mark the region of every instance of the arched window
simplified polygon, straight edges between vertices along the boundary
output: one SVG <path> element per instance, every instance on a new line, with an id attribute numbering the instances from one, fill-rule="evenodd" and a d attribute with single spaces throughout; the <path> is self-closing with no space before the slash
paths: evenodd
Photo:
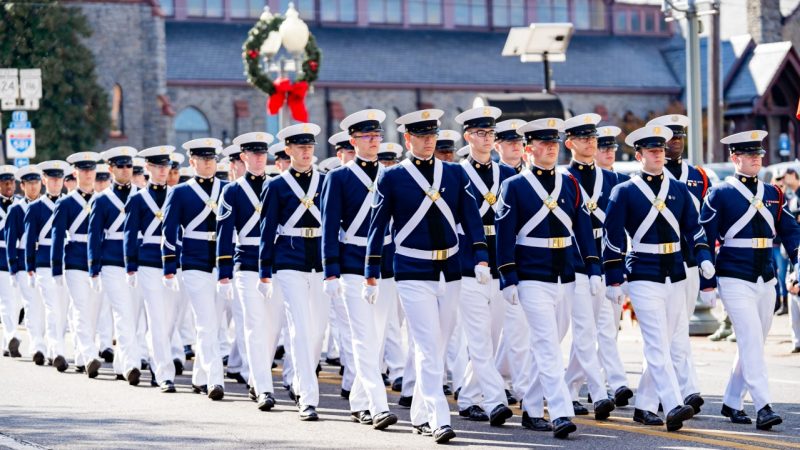
<path id="1" fill-rule="evenodd" d="M 210 133 L 210 128 L 209 123 L 205 116 L 195 107 L 187 107 L 180 112 L 177 116 L 174 123 L 176 139 L 178 146 L 187 141 L 198 138 L 209 137 Z"/>
<path id="2" fill-rule="evenodd" d="M 112 89 L 111 120 L 110 137 L 120 137 L 124 135 L 124 120 L 123 97 L 122 87 L 118 84 L 115 84 Z"/>

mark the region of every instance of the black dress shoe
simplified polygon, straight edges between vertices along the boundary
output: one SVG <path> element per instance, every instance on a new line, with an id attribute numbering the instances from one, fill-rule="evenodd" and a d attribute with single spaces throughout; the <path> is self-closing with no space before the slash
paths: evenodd
<path id="1" fill-rule="evenodd" d="M 229 359 L 229 355 L 224 355 L 222 359 L 223 366 L 225 366 L 227 367 Z"/>
<path id="2" fill-rule="evenodd" d="M 160 386 L 156 379 L 155 373 L 153 372 L 152 367 L 149 369 L 150 377 L 150 386 L 153 387 L 158 387 Z"/>
<path id="3" fill-rule="evenodd" d="M 566 439 L 570 433 L 574 432 L 578 429 L 573 422 L 569 418 L 565 417 L 556 418 L 553 422 L 553 434 L 555 438 L 562 439 Z"/>
<path id="4" fill-rule="evenodd" d="M 192 384 L 192 389 L 194 393 L 199 394 L 207 394 L 208 390 L 207 385 L 196 385 Z"/>
<path id="5" fill-rule="evenodd" d="M 68 366 L 68 364 L 66 360 L 63 355 L 59 355 L 54 358 L 53 363 L 53 364 L 59 372 L 63 372 L 67 370 Z"/>
<path id="6" fill-rule="evenodd" d="M 453 399 L 457 401 L 460 395 L 461 387 L 458 387 L 453 394 Z"/>
<path id="7" fill-rule="evenodd" d="M 723 405 L 721 409 L 721 413 L 724 417 L 728 417 L 732 423 L 739 424 L 752 424 L 752 420 L 748 417 L 744 410 L 736 410 L 730 407 L 723 403 Z"/>
<path id="8" fill-rule="evenodd" d="M 208 392 L 208 398 L 215 401 L 220 400 L 224 397 L 224 390 L 223 386 L 219 385 L 213 385 L 209 391 Z"/>
<path id="9" fill-rule="evenodd" d="M 236 381 L 240 384 L 247 384 L 247 380 L 238 372 L 226 372 L 227 378 L 228 378 L 232 379 Z"/>
<path id="10" fill-rule="evenodd" d="M 276 349 L 273 360 L 282 360 L 284 357 L 285 353 L 285 349 L 283 345 L 279 345 Z"/>
<path id="11" fill-rule="evenodd" d="M 621 407 L 629 405 L 629 401 L 634 395 L 632 390 L 626 386 L 622 386 L 615 390 L 614 397 L 614 402 L 617 407 Z"/>
<path id="12" fill-rule="evenodd" d="M 467 408 L 459 411 L 459 415 L 464 418 L 471 421 L 478 421 L 482 422 L 485 421 L 489 421 L 489 417 L 481 407 L 477 405 L 472 405 Z"/>
<path id="13" fill-rule="evenodd" d="M 392 391 L 397 392 L 401 392 L 402 390 L 403 377 L 402 376 L 395 379 L 392 384 Z"/>
<path id="14" fill-rule="evenodd" d="M 186 361 L 188 361 L 192 360 L 195 356 L 195 354 L 193 350 L 191 345 L 184 345 L 184 352 Z"/>
<path id="15" fill-rule="evenodd" d="M 374 416 L 372 421 L 373 429 L 382 430 L 396 423 L 398 419 L 396 415 L 388 411 L 384 411 L 379 413 Z"/>
<path id="16" fill-rule="evenodd" d="M 588 415 L 589 413 L 588 409 L 578 401 L 574 401 L 572 402 L 575 416 L 584 415 Z"/>
<path id="17" fill-rule="evenodd" d="M 446 443 L 456 437 L 456 434 L 450 425 L 443 425 L 435 430 L 433 433 L 433 438 L 437 444 L 441 444 Z"/>
<path id="18" fill-rule="evenodd" d="M 342 366 L 340 366 L 339 371 L 339 375 L 342 376 L 343 376 L 344 370 L 345 372 L 345 368 L 342 364 Z"/>
<path id="19" fill-rule="evenodd" d="M 115 380 L 118 381 L 126 381 L 126 379 L 124 375 L 120 374 L 116 374 L 115 376 Z"/>
<path id="20" fill-rule="evenodd" d="M 3 350 L 3 357 L 10 357 L 10 354 L 8 350 Z"/>
<path id="21" fill-rule="evenodd" d="M 666 416 L 666 423 L 667 431 L 676 431 L 682 428 L 683 422 L 692 418 L 694 414 L 694 411 L 692 407 L 688 405 L 679 405 L 672 409 Z"/>
<path id="22" fill-rule="evenodd" d="M 321 364 L 319 362 L 316 368 L 316 376 L 319 377 L 319 375 L 322 370 Z"/>
<path id="23" fill-rule="evenodd" d="M 505 405 L 499 404 L 492 410 L 489 416 L 490 426 L 502 426 L 505 422 L 505 421 L 513 416 L 513 411 Z"/>
<path id="24" fill-rule="evenodd" d="M 699 414 L 701 410 L 701 406 L 704 404 L 704 400 L 699 393 L 694 393 L 687 396 L 684 400 L 684 404 L 692 407 L 695 415 Z"/>
<path id="25" fill-rule="evenodd" d="M 792 354 L 796 353 L 800 353 L 800 347 L 794 347 L 791 351 Z"/>
<path id="26" fill-rule="evenodd" d="M 521 425 L 525 428 L 535 431 L 548 432 L 553 430 L 552 425 L 546 420 L 542 417 L 537 417 L 531 418 L 527 412 L 523 411 Z"/>
<path id="27" fill-rule="evenodd" d="M 33 362 L 38 366 L 43 366 L 45 361 L 45 358 L 43 353 L 39 351 L 36 351 L 32 357 Z"/>
<path id="28" fill-rule="evenodd" d="M 338 358 L 326 358 L 325 361 L 327 365 L 334 366 L 338 367 L 341 366 L 341 362 L 340 358 L 336 357 Z"/>
<path id="29" fill-rule="evenodd" d="M 367 425 L 372 425 L 372 417 L 369 410 L 363 410 L 361 411 L 357 411 L 351 412 L 351 420 L 356 423 Z"/>
<path id="30" fill-rule="evenodd" d="M 141 359 L 140 362 L 140 368 L 142 371 L 147 370 L 148 370 L 150 366 L 147 360 L 145 359 Z"/>
<path id="31" fill-rule="evenodd" d="M 137 368 L 132 368 L 127 372 L 125 377 L 129 384 L 129 385 L 133 386 L 137 386 L 139 384 L 140 380 L 141 373 L 139 369 Z"/>
<path id="32" fill-rule="evenodd" d="M 507 400 L 508 405 L 514 405 L 518 403 L 518 401 L 516 397 L 507 389 L 505 389 L 505 392 Z"/>
<path id="33" fill-rule="evenodd" d="M 10 357 L 21 357 L 21 353 L 19 351 L 20 342 L 18 338 L 14 337 L 15 338 L 11 338 L 8 344 L 8 350 Z"/>
<path id="34" fill-rule="evenodd" d="M 169 380 L 165 380 L 167 381 L 163 381 L 160 385 L 160 389 L 162 393 L 173 393 L 177 391 L 173 382 Z"/>
<path id="35" fill-rule="evenodd" d="M 595 420 L 605 420 L 609 418 L 610 414 L 615 408 L 615 404 L 613 400 L 609 399 L 604 399 L 594 403 L 594 408 Z"/>
<path id="36" fill-rule="evenodd" d="M 410 408 L 413 400 L 413 396 L 401 396 L 398 400 L 398 405 L 402 407 L 409 408 Z"/>
<path id="37" fill-rule="evenodd" d="M 756 425 L 758 430 L 770 430 L 774 426 L 778 425 L 782 423 L 782 418 L 777 414 L 773 411 L 770 405 L 766 405 L 758 411 L 757 416 L 757 420 Z"/>
<path id="38" fill-rule="evenodd" d="M 636 408 L 633 415 L 633 420 L 644 425 L 653 426 L 662 426 L 664 423 L 662 419 L 656 414 L 652 412 Z"/>
<path id="39" fill-rule="evenodd" d="M 99 356 L 104 359 L 105 363 L 112 363 L 114 358 L 114 350 L 111 348 L 107 348 L 99 352 Z"/>
<path id="40" fill-rule="evenodd" d="M 423 436 L 432 436 L 432 431 L 429 425 L 427 422 L 420 425 L 412 425 L 412 432 L 415 434 L 419 434 Z"/>
<path id="41" fill-rule="evenodd" d="M 253 401 L 257 401 L 258 397 L 253 386 L 250 386 L 248 389 L 248 398 Z"/>
<path id="42" fill-rule="evenodd" d="M 444 385 L 443 386 L 443 391 L 444 395 L 448 396 L 453 395 L 453 392 L 450 386 L 446 384 Z"/>
<path id="43" fill-rule="evenodd" d="M 314 406 L 309 405 L 301 408 L 300 412 L 300 421 L 318 421 L 319 417 Z"/>
<path id="44" fill-rule="evenodd" d="M 181 360 L 177 358 L 176 357 L 173 361 L 176 376 L 179 376 L 183 374 L 184 366 Z"/>
<path id="45" fill-rule="evenodd" d="M 264 411 L 268 411 L 272 409 L 275 405 L 275 400 L 271 392 L 265 392 L 258 395 L 257 400 L 257 406 L 259 410 Z"/>
<path id="46" fill-rule="evenodd" d="M 351 391 L 343 389 L 341 389 L 340 394 L 341 397 L 345 399 L 349 399 Z"/>
<path id="47" fill-rule="evenodd" d="M 96 378 L 98 375 L 100 367 L 101 369 L 102 364 L 99 360 L 95 359 L 93 359 L 86 367 L 86 372 L 89 378 Z"/>
<path id="48" fill-rule="evenodd" d="M 392 384 L 387 374 L 383 373 L 382 376 L 383 382 L 385 387 L 389 387 Z"/>

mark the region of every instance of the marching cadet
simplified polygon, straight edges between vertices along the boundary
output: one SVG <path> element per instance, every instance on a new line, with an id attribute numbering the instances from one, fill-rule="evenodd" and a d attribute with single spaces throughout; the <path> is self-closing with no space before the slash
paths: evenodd
<path id="1" fill-rule="evenodd" d="M 675 334 L 671 346 L 672 359 L 685 404 L 692 406 L 695 414 L 699 413 L 704 402 L 699 393 L 696 371 L 694 367 L 689 337 L 689 318 L 693 315 L 700 288 L 700 277 L 698 268 L 689 245 L 684 245 L 682 251 L 686 274 L 686 317 L 680 319 L 687 321 L 678 325 L 679 330 L 686 330 Z M 682 157 L 685 146 L 686 128 L 690 122 L 688 116 L 673 114 L 655 118 L 648 122 L 647 126 L 664 126 L 672 130 L 674 136 L 667 142 L 666 151 L 665 175 L 686 184 L 691 195 L 691 199 L 699 216 L 701 204 L 710 186 L 708 177 L 703 169 L 688 164 Z"/>
<path id="2" fill-rule="evenodd" d="M 215 175 L 216 178 L 223 181 L 227 181 L 231 180 L 231 163 L 227 160 L 223 159 L 217 163 Z"/>
<path id="3" fill-rule="evenodd" d="M 65 335 L 67 323 L 68 297 L 64 289 L 57 286 L 53 277 L 50 264 L 50 255 L 51 231 L 55 203 L 61 196 L 64 174 L 72 171 L 71 165 L 63 161 L 45 161 L 37 166 L 41 170 L 45 186 L 45 194 L 29 205 L 23 219 L 24 228 L 23 237 L 25 242 L 24 249 L 25 270 L 38 288 L 44 304 L 44 320 L 46 343 L 46 356 L 59 372 L 63 372 L 69 367 L 65 356 Z"/>
<path id="4" fill-rule="evenodd" d="M 598 166 L 603 169 L 614 172 L 613 165 L 616 159 L 616 152 L 619 146 L 615 138 L 621 133 L 621 128 L 614 126 L 597 127 L 598 137 L 597 152 L 595 156 L 595 160 Z M 616 174 L 620 182 L 629 180 L 628 175 Z"/>
<path id="5" fill-rule="evenodd" d="M 434 151 L 434 157 L 442 161 L 449 162 L 455 162 L 456 151 L 455 142 L 460 139 L 460 133 L 454 130 L 440 130 L 437 135 L 436 147 Z M 405 128 L 401 126 L 403 131 L 400 131 L 404 133 Z"/>
<path id="6" fill-rule="evenodd" d="M 527 159 L 531 166 L 503 183 L 501 201 L 496 214 L 497 258 L 504 298 L 511 304 L 521 304 L 527 318 L 532 340 L 533 368 L 538 370 L 538 380 L 548 404 L 554 437 L 564 439 L 577 428 L 570 419 L 574 413 L 564 375 L 564 367 L 560 351 L 556 313 L 574 289 L 575 271 L 572 244 L 577 243 L 587 273 L 590 278 L 599 274 L 598 259 L 592 236 L 591 220 L 574 177 L 556 171 L 560 139 L 558 134 L 564 130 L 564 121 L 554 118 L 544 118 L 527 123 L 516 130 L 525 136 Z M 536 383 L 532 383 L 522 403 L 527 416 L 539 422 L 541 411 L 534 407 L 541 397 Z M 530 373 L 530 378 L 536 378 L 536 373 Z"/>
<path id="7" fill-rule="evenodd" d="M 76 168 L 77 187 L 67 195 L 62 197 L 56 202 L 53 214 L 51 234 L 50 265 L 56 286 L 63 289 L 65 280 L 71 303 L 76 349 L 75 363 L 79 371 L 85 371 L 89 378 L 96 378 L 102 363 L 97 359 L 98 349 L 95 340 L 102 300 L 93 288 L 90 279 L 87 251 L 88 233 L 88 219 L 90 212 L 90 205 L 94 192 L 96 169 L 101 154 L 93 152 L 80 152 L 70 155 L 66 160 Z"/>
<path id="8" fill-rule="evenodd" d="M 186 182 L 193 178 L 195 175 L 195 171 L 193 167 L 181 167 L 179 170 L 178 184 Z M 174 185 L 170 185 L 171 188 Z"/>
<path id="9" fill-rule="evenodd" d="M 271 369 L 285 311 L 282 302 L 268 301 L 257 289 L 259 281 L 258 269 L 259 223 L 262 207 L 259 197 L 267 180 L 264 172 L 266 167 L 268 146 L 275 139 L 272 135 L 262 132 L 250 132 L 234 138 L 234 145 L 240 150 L 245 172 L 244 176 L 226 186 L 222 193 L 217 224 L 217 240 L 218 290 L 229 300 L 236 289 L 241 304 L 247 363 L 249 367 L 251 394 L 255 394 L 258 410 L 268 411 L 275 406 Z"/>
<path id="10" fill-rule="evenodd" d="M 364 424 L 371 424 L 374 429 L 382 430 L 397 422 L 397 416 L 389 411 L 385 387 L 381 375 L 380 352 L 388 319 L 389 310 L 394 304 L 387 299 L 375 297 L 363 299 L 361 293 L 364 282 L 364 268 L 370 207 L 374 202 L 375 182 L 382 167 L 377 160 L 383 129 L 381 125 L 386 116 L 384 112 L 376 109 L 367 109 L 348 115 L 339 125 L 350 135 L 350 143 L 354 146 L 356 157 L 341 168 L 333 171 L 325 177 L 321 199 L 322 225 L 322 256 L 325 275 L 324 292 L 335 302 L 344 303 L 347 322 L 350 329 L 350 342 L 356 376 L 349 396 L 350 410 L 354 420 Z"/>
<path id="11" fill-rule="evenodd" d="M 681 252 L 681 236 L 686 236 L 685 244 L 692 247 L 702 275 L 706 278 L 714 277 L 714 268 L 711 262 L 705 234 L 700 226 L 692 198 L 686 186 L 664 174 L 665 145 L 672 138 L 672 130 L 663 126 L 645 126 L 634 131 L 626 137 L 626 143 L 635 149 L 636 159 L 642 163 L 642 173 L 613 188 L 606 212 L 603 259 L 606 276 L 606 298 L 621 304 L 625 296 L 620 286 L 626 273 L 629 293 L 643 335 L 646 366 L 640 381 L 633 420 L 648 425 L 662 425 L 663 421 L 655 413 L 660 399 L 666 414 L 667 431 L 676 431 L 695 414 L 693 407 L 682 402 L 681 392 L 670 355 L 672 338 L 675 334 L 689 331 L 677 329 L 685 320 L 686 308 L 670 307 L 676 303 L 684 305 L 686 275 Z M 631 241 L 631 251 L 625 255 L 627 233 Z"/>
<path id="12" fill-rule="evenodd" d="M 63 185 L 64 190 L 68 193 L 72 191 L 77 188 L 77 179 L 75 174 L 73 173 L 67 173 L 64 178 L 64 187 Z"/>
<path id="13" fill-rule="evenodd" d="M 113 337 L 114 327 L 111 305 L 102 292 L 102 287 L 98 285 L 92 287 L 97 293 L 100 298 L 100 310 L 97 325 L 97 338 L 99 342 L 99 347 L 101 350 L 99 354 L 107 363 L 112 363 L 114 360 Z M 110 169 L 108 164 L 104 163 L 98 163 L 96 169 L 94 192 L 98 193 L 102 192 L 110 186 L 112 182 Z M 115 367 L 115 372 L 119 365 L 119 361 Z M 118 374 L 118 378 L 122 375 Z"/>
<path id="14" fill-rule="evenodd" d="M 171 146 L 158 146 L 139 151 L 138 156 L 144 159 L 150 178 L 146 187 L 131 194 L 127 204 L 123 229 L 123 243 L 125 270 L 127 274 L 127 286 L 133 289 L 139 288 L 142 295 L 148 324 L 148 346 L 151 350 L 150 363 L 155 380 L 163 393 L 175 393 L 174 378 L 179 367 L 182 371 L 182 360 L 172 358 L 171 339 L 177 326 L 177 314 L 180 309 L 179 294 L 168 288 L 161 282 L 163 267 L 160 247 L 163 234 L 161 227 L 164 216 L 163 209 L 167 193 L 167 179 L 171 163 L 170 156 L 175 148 Z"/>
<path id="15" fill-rule="evenodd" d="M 243 176 L 246 172 L 246 168 L 241 156 L 242 156 L 242 152 L 239 146 L 235 143 L 223 149 L 222 155 L 227 158 L 232 172 L 235 180 Z"/>
<path id="16" fill-rule="evenodd" d="M 145 166 L 146 162 L 143 158 L 135 157 L 133 160 L 133 168 L 132 173 L 131 184 L 135 186 L 140 189 L 146 188 L 148 181 L 148 176 L 145 172 Z"/>
<path id="17" fill-rule="evenodd" d="M 356 155 L 355 149 L 351 141 L 350 136 L 346 130 L 335 134 L 328 139 L 329 144 L 333 146 L 336 154 L 336 158 L 340 160 L 342 165 L 346 164 L 357 156 Z"/>
<path id="18" fill-rule="evenodd" d="M 324 178 L 312 165 L 315 140 L 320 131 L 319 125 L 303 123 L 281 129 L 277 138 L 285 143 L 285 152 L 291 159 L 290 168 L 267 184 L 262 195 L 259 261 L 260 261 L 258 289 L 268 302 L 272 296 L 273 274 L 282 293 L 287 314 L 294 379 L 291 386 L 298 406 L 301 421 L 318 421 L 316 409 L 319 401 L 319 390 L 315 372 L 318 366 L 330 305 L 322 290 L 321 235 L 320 193 Z"/>
<path id="19" fill-rule="evenodd" d="M 321 173 L 326 174 L 331 171 L 343 165 L 341 161 L 338 157 L 334 156 L 322 160 L 319 164 L 318 168 Z"/>
<path id="20" fill-rule="evenodd" d="M 494 216 L 501 183 L 516 174 L 514 170 L 493 161 L 491 155 L 494 143 L 496 119 L 501 115 L 501 110 L 495 107 L 480 107 L 470 109 L 456 116 L 455 121 L 463 126 L 463 136 L 468 144 L 468 155 L 460 163 L 470 180 L 469 189 L 476 202 L 482 222 L 489 253 L 489 270 L 478 272 L 470 267 L 474 258 L 471 247 L 465 243 L 460 250 L 462 278 L 458 309 L 469 357 L 465 372 L 464 382 L 458 399 L 459 415 L 470 420 L 489 421 L 491 426 L 500 426 L 513 415 L 507 404 L 504 381 L 496 367 L 494 359 L 496 343 L 493 335 L 504 315 L 504 302 L 499 287 L 499 275 L 497 271 Z M 465 233 L 459 232 L 459 239 L 465 239 Z"/>
<path id="21" fill-rule="evenodd" d="M 118 375 L 122 373 L 130 385 L 135 386 L 139 384 L 141 351 L 137 333 L 140 309 L 139 298 L 127 281 L 126 275 L 123 244 L 126 203 L 131 195 L 136 193 L 138 188 L 132 185 L 131 180 L 133 163 L 132 159 L 137 151 L 133 147 L 123 146 L 113 148 L 101 153 L 101 157 L 108 162 L 114 177 L 113 184 L 103 191 L 96 193 L 88 220 L 88 239 L 87 254 L 89 261 L 89 273 L 92 286 L 96 293 L 103 296 L 113 312 L 113 324 L 119 352 L 115 352 L 114 370 Z"/>
<path id="22" fill-rule="evenodd" d="M 177 292 L 180 288 L 176 278 L 177 266 L 176 248 L 181 237 L 180 260 L 183 282 L 180 286 L 187 291 L 196 326 L 197 354 L 192 376 L 192 385 L 194 393 L 206 393 L 211 400 L 221 400 L 224 396 L 224 380 L 218 333 L 224 306 L 221 296 L 216 295 L 215 284 L 216 242 L 216 220 L 217 204 L 221 190 L 226 183 L 213 177 L 216 171 L 216 155 L 222 151 L 222 142 L 213 138 L 201 138 L 186 142 L 182 146 L 190 155 L 190 164 L 196 173 L 195 177 L 184 183 L 176 186 L 168 192 L 164 210 L 162 251 L 164 282 L 166 287 Z"/>
<path id="23" fill-rule="evenodd" d="M 568 306 L 570 313 L 573 338 L 565 377 L 572 396 L 574 409 L 577 415 L 588 414 L 588 410 L 576 400 L 584 377 L 587 381 L 590 395 L 594 403 L 595 420 L 606 420 L 615 407 L 616 400 L 625 405 L 634 394 L 628 387 L 620 387 L 614 392 L 615 400 L 608 399 L 604 381 L 601 375 L 597 349 L 597 329 L 596 322 L 602 303 L 610 303 L 605 300 L 602 278 L 598 276 L 591 278 L 586 268 L 581 262 L 581 255 L 576 252 L 576 279 Z M 602 228 L 605 217 L 605 210 L 611 190 L 618 183 L 614 175 L 596 166 L 593 158 L 597 152 L 597 125 L 602 118 L 597 114 L 589 113 L 575 116 L 565 121 L 565 147 L 571 152 L 572 158 L 568 170 L 571 176 L 577 180 L 582 199 L 591 219 L 595 254 L 602 255 Z M 563 333 L 569 327 L 565 323 Z"/>
<path id="24" fill-rule="evenodd" d="M 3 342 L 4 356 L 21 357 L 19 350 L 20 341 L 17 335 L 17 326 L 22 306 L 16 291 L 16 284 L 10 275 L 6 254 L 5 241 L 0 246 L 0 322 L 2 322 L 4 331 Z M 7 223 L 8 213 L 14 202 L 14 194 L 16 187 L 15 176 L 16 166 L 4 165 L 0 167 L 0 237 L 4 238 L 4 229 Z"/>
<path id="25" fill-rule="evenodd" d="M 459 248 L 456 220 L 461 223 L 466 235 L 461 244 L 474 248 L 476 277 L 485 284 L 491 280 L 487 247 L 476 202 L 468 188 L 469 179 L 461 167 L 445 163 L 433 157 L 441 110 L 427 109 L 406 114 L 395 121 L 405 128 L 404 138 L 412 157 L 383 172 L 379 180 L 370 224 L 363 296 L 368 301 L 374 301 L 377 292 L 387 225 L 394 237 L 395 249 L 394 264 L 398 290 L 415 346 L 416 362 L 416 380 L 411 413 L 411 422 L 415 433 L 433 436 L 436 443 L 445 443 L 456 436 L 450 424 L 449 408 L 441 386 L 445 353 L 454 325 L 462 271 L 457 255 Z"/>
<path id="26" fill-rule="evenodd" d="M 112 181 L 112 175 L 109 164 L 105 163 L 98 163 L 97 166 L 95 182 L 94 188 L 96 193 L 102 192 L 111 185 Z"/>
<path id="27" fill-rule="evenodd" d="M 17 200 L 8 210 L 4 232 L 9 273 L 19 287 L 25 312 L 25 322 L 30 340 L 30 352 L 35 365 L 43 365 L 45 361 L 46 346 L 45 339 L 45 321 L 43 300 L 35 286 L 34 280 L 28 274 L 25 269 L 24 252 L 25 241 L 24 230 L 24 216 L 30 204 L 38 199 L 41 193 L 41 170 L 35 165 L 28 165 L 17 170 L 16 177 L 24 194 L 23 198 Z"/>
<path id="28" fill-rule="evenodd" d="M 721 246 L 716 257 L 717 279 L 703 280 L 701 296 L 705 303 L 713 307 L 715 302 L 714 286 L 718 287 L 721 300 L 732 322 L 737 339 L 737 354 L 723 398 L 721 414 L 737 424 L 751 424 L 751 420 L 744 411 L 743 400 L 746 393 L 750 393 L 757 415 L 756 427 L 761 430 L 768 430 L 782 422 L 782 418 L 771 409 L 768 383 L 767 368 L 764 358 L 764 345 L 772 322 L 776 279 L 771 257 L 773 240 L 779 237 L 793 264 L 797 263 L 798 247 L 800 243 L 800 227 L 788 209 L 782 193 L 775 187 L 764 183 L 757 178 L 765 152 L 761 142 L 767 135 L 766 131 L 755 130 L 735 134 L 722 139 L 720 143 L 727 144 L 737 172 L 725 182 L 711 188 L 702 207 L 701 221 L 710 243 L 719 239 Z"/>
<path id="29" fill-rule="evenodd" d="M 277 167 L 280 172 L 282 172 L 289 169 L 291 160 L 289 156 L 285 150 L 285 142 L 277 142 L 271 145 L 268 150 L 269 155 L 273 157 L 274 161 L 274 165 Z"/>
<path id="30" fill-rule="evenodd" d="M 181 182 L 181 166 L 185 160 L 184 155 L 176 152 L 170 152 L 170 167 L 169 174 L 167 180 L 167 186 L 170 187 L 175 185 Z"/>
<path id="31" fill-rule="evenodd" d="M 524 169 L 523 152 L 524 147 L 523 136 L 518 133 L 517 129 L 526 123 L 518 119 L 511 119 L 498 122 L 496 128 L 495 149 L 498 153 L 500 157 L 500 164 L 508 166 L 515 169 L 516 173 L 520 173 Z"/>

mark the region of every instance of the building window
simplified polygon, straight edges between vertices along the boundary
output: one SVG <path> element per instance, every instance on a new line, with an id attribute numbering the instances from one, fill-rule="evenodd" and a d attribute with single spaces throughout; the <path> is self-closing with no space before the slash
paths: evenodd
<path id="1" fill-rule="evenodd" d="M 187 15 L 193 17 L 223 17 L 223 0 L 187 0 Z"/>
<path id="2" fill-rule="evenodd" d="M 120 137 L 124 135 L 124 119 L 123 96 L 123 92 L 121 86 L 116 83 L 112 89 L 112 101 L 110 114 L 111 122 L 110 131 L 109 133 L 110 137 Z"/>
<path id="3" fill-rule="evenodd" d="M 614 33 L 621 34 L 656 35 L 669 33 L 670 29 L 659 9 L 650 7 L 625 7 L 615 6 L 614 17 Z"/>
<path id="4" fill-rule="evenodd" d="M 164 16 L 170 17 L 174 16 L 175 10 L 174 0 L 160 0 L 160 10 Z"/>
<path id="5" fill-rule="evenodd" d="M 605 8 L 605 4 L 603 0 L 573 0 L 572 5 L 572 20 L 577 30 L 604 30 L 606 22 L 605 17 L 606 13 Z"/>
<path id="6" fill-rule="evenodd" d="M 315 4 L 314 0 L 280 0 L 280 7 L 278 13 L 285 15 L 289 3 L 293 2 L 295 7 L 299 13 L 300 17 L 304 20 L 309 21 L 315 21 Z"/>
<path id="7" fill-rule="evenodd" d="M 492 20 L 495 27 L 523 26 L 526 24 L 525 17 L 525 4 L 524 0 L 494 0 L 492 3 Z"/>
<path id="8" fill-rule="evenodd" d="M 409 22 L 414 25 L 437 25 L 442 23 L 442 0 L 408 0 Z"/>
<path id="9" fill-rule="evenodd" d="M 549 23 L 553 23 L 568 22 L 568 2 L 561 0 L 539 0 L 536 5 L 536 22 Z"/>
<path id="10" fill-rule="evenodd" d="M 397 24 L 402 23 L 402 0 L 373 0 L 369 2 L 368 17 L 370 23 L 376 23 Z"/>
<path id="11" fill-rule="evenodd" d="M 229 0 L 230 8 L 230 16 L 233 18 L 259 18 L 265 5 L 265 0 Z"/>
<path id="12" fill-rule="evenodd" d="M 485 26 L 488 24 L 486 0 L 459 0 L 455 2 L 455 24 L 465 26 Z"/>
<path id="13" fill-rule="evenodd" d="M 180 112 L 177 116 L 174 123 L 176 140 L 179 145 L 190 140 L 200 138 L 209 137 L 210 133 L 210 127 L 207 119 L 196 107 L 187 107 Z"/>
<path id="14" fill-rule="evenodd" d="M 321 20 L 327 22 L 356 22 L 356 11 L 355 0 L 326 0 L 320 3 L 321 7 Z"/>

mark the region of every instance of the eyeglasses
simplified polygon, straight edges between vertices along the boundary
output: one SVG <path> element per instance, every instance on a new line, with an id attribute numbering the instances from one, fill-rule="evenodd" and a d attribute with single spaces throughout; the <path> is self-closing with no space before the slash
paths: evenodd
<path id="1" fill-rule="evenodd" d="M 366 141 L 375 141 L 380 142 L 383 140 L 383 136 L 380 134 L 371 134 L 369 135 L 364 135 L 352 136 L 356 139 L 358 139 Z"/>
<path id="2" fill-rule="evenodd" d="M 497 133 L 493 130 L 478 130 L 476 131 L 471 131 L 470 134 L 474 135 L 480 138 L 495 138 Z"/>

